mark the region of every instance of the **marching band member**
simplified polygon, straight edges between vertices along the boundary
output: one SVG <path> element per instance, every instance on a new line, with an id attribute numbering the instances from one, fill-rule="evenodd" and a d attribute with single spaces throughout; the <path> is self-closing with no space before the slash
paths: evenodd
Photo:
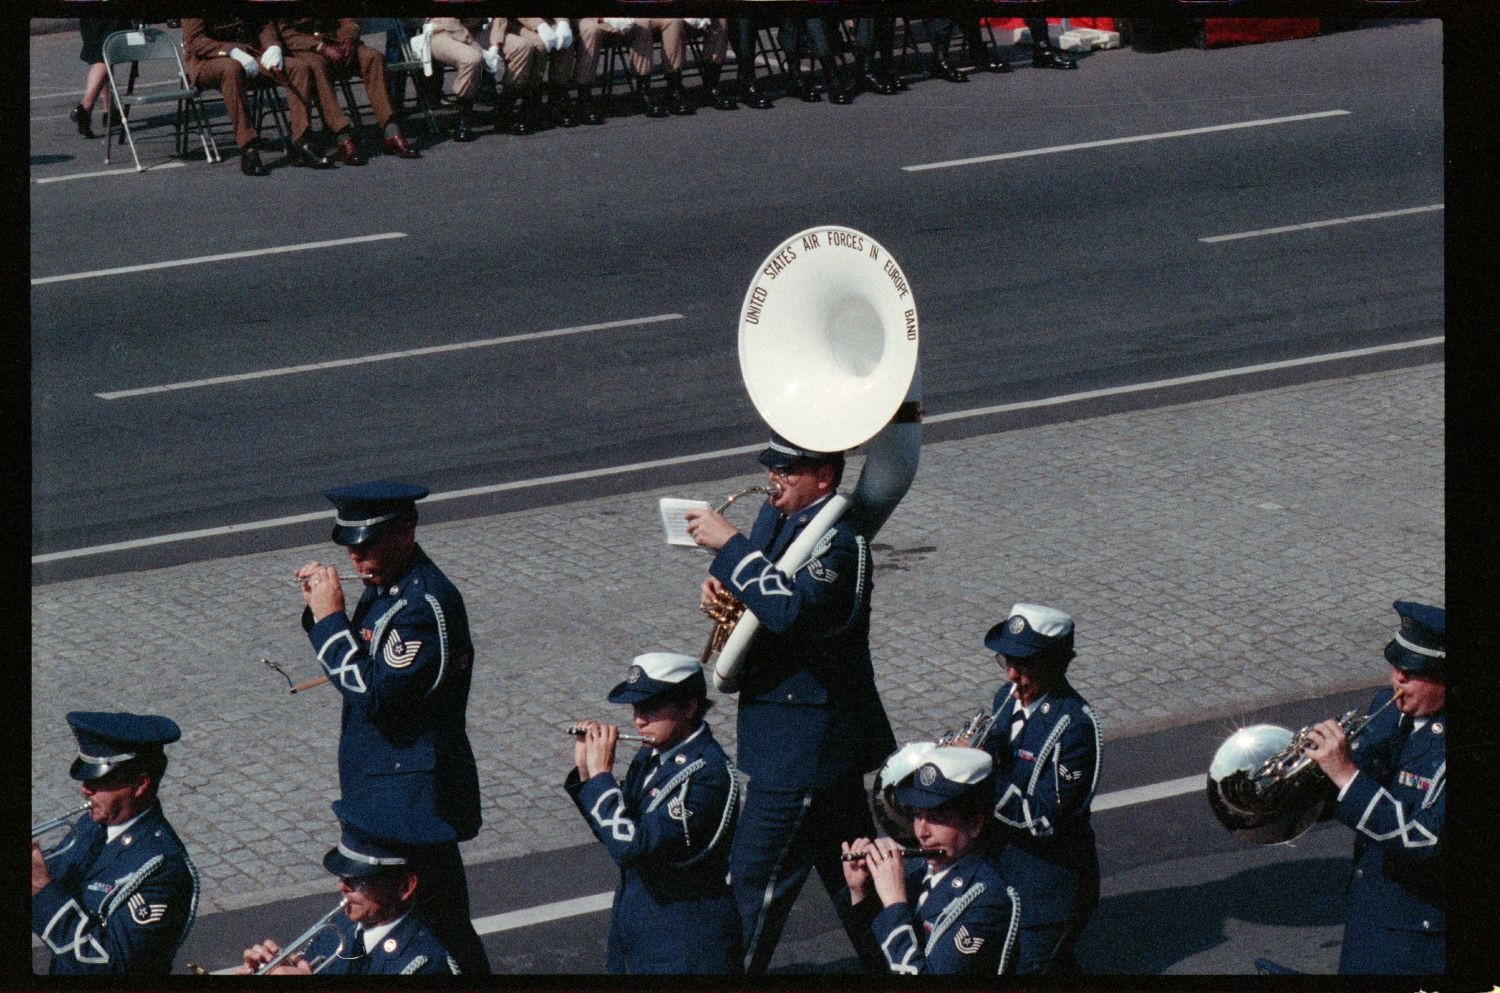
<path id="1" fill-rule="evenodd" d="M 167 717 L 117 712 L 69 712 L 66 717 L 80 748 L 69 772 L 90 806 L 49 857 L 32 841 L 32 929 L 52 953 L 50 975 L 105 974 L 166 975 L 195 918 L 198 889 L 197 871 L 160 807 L 157 794 L 167 763 L 164 746 L 181 738 L 178 725 Z"/>
<path id="2" fill-rule="evenodd" d="M 994 701 L 995 722 L 983 745 L 995 760 L 996 786 L 994 814 L 1000 823 L 1001 874 L 1020 893 L 1022 912 L 1017 973 L 1077 972 L 1073 948 L 1099 900 L 1099 865 L 1089 810 L 1099 776 L 1102 737 L 1090 707 L 1066 679 L 1066 670 L 1074 655 L 1074 621 L 1069 615 L 1053 607 L 1016 603 L 1007 619 L 989 630 L 984 643 L 996 656 L 1010 685 L 999 690 Z"/>
<path id="3" fill-rule="evenodd" d="M 878 767 L 897 745 L 875 686 L 869 650 L 871 558 L 859 515 L 851 508 L 820 542 L 813 557 L 792 576 L 780 571 L 775 562 L 836 491 L 844 469 L 844 454 L 806 451 L 776 434 L 759 458 L 777 492 L 764 503 L 748 537 L 712 510 L 689 510 L 687 529 L 697 544 L 716 551 L 699 601 L 707 609 L 726 591 L 741 600 L 763 626 L 746 650 L 739 698 L 737 764 L 751 778 L 731 860 L 734 891 L 742 920 L 747 973 L 765 972 L 795 898 L 814 867 L 830 895 L 844 884 L 838 844 L 875 834 L 862 774 Z M 858 932 L 850 930 L 850 939 L 863 951 Z"/>
<path id="4" fill-rule="evenodd" d="M 1355 830 L 1353 866 L 1349 884 L 1347 920 L 1339 966 L 1340 974 L 1442 974 L 1445 969 L 1445 904 L 1441 866 L 1446 802 L 1445 779 L 1446 622 L 1444 608 L 1400 600 L 1393 604 L 1401 619 L 1399 631 L 1383 650 L 1390 667 L 1391 688 L 1377 693 L 1370 710 L 1382 707 L 1397 691 L 1396 714 L 1387 706 L 1351 744 L 1337 720 L 1327 720 L 1311 728 L 1306 752 L 1340 789 L 1333 817 Z"/>
<path id="5" fill-rule="evenodd" d="M 835 901 L 839 911 L 870 932 L 891 974 L 999 974 L 1013 971 L 1015 943 L 1021 912 L 1018 896 L 1002 877 L 990 840 L 992 828 L 993 761 L 986 752 L 971 747 L 931 747 L 921 766 L 894 787 L 894 799 L 911 814 L 916 840 L 929 857 L 904 859 L 899 843 L 890 838 L 861 838 L 841 846 L 844 854 L 865 856 L 842 862 L 847 888 Z"/>
<path id="6" fill-rule="evenodd" d="M 349 617 L 336 567 L 312 561 L 297 570 L 306 607 L 301 619 L 318 659 L 342 699 L 339 768 L 340 796 L 356 803 L 365 791 L 400 790 L 399 806 L 450 824 L 456 840 L 422 850 L 418 863 L 425 912 L 465 975 L 488 974 L 488 962 L 470 917 L 467 881 L 457 842 L 474 838 L 481 824 L 477 769 L 465 727 L 473 651 L 464 603 L 457 590 L 415 541 L 416 501 L 429 493 L 426 487 L 399 482 L 379 481 L 331 489 L 324 495 L 338 507 L 331 540 L 345 547 L 355 574 L 363 579 L 365 589 Z"/>
<path id="7" fill-rule="evenodd" d="M 622 785 L 612 774 L 619 728 L 591 721 L 579 722 L 572 769 L 563 785 L 621 873 L 612 908 L 608 950 L 608 971 L 615 974 L 686 973 L 738 973 L 740 925 L 726 876 L 737 811 L 738 781 L 736 772 L 703 717 L 711 705 L 701 664 L 691 656 L 650 652 L 634 658 L 625 680 L 610 690 L 609 702 L 633 705 L 634 725 L 644 743 L 633 759 Z"/>
<path id="8" fill-rule="evenodd" d="M 265 975 L 311 975 L 315 970 L 321 975 L 376 975 L 457 974 L 460 968 L 429 923 L 416 897 L 422 885 L 418 860 L 410 857 L 419 847 L 439 839 L 452 840 L 452 828 L 441 821 L 376 800 L 376 794 L 367 794 L 356 803 L 338 800 L 332 806 L 342 825 L 340 841 L 324 855 L 323 867 L 338 878 L 338 890 L 344 902 L 342 916 L 317 934 L 305 950 L 293 951 Z M 267 939 L 243 951 L 239 974 L 253 974 L 273 961 L 283 950 L 274 940 Z"/>

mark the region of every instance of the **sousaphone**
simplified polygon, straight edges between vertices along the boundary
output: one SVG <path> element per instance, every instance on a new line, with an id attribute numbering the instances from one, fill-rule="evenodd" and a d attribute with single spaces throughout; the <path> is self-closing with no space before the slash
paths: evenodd
<path id="1" fill-rule="evenodd" d="M 921 379 L 918 361 L 919 325 L 912 290 L 898 262 L 869 235 L 847 227 L 824 224 L 791 235 L 767 256 L 746 291 L 739 323 L 739 361 L 747 391 L 758 413 L 774 431 L 802 448 L 826 452 L 845 451 L 867 443 L 865 463 L 851 496 L 836 493 L 775 564 L 788 575 L 805 565 L 815 545 L 853 504 L 865 523 L 865 536 L 871 540 L 907 491 L 917 469 L 921 439 Z M 734 693 L 740 659 L 759 626 L 755 617 L 742 609 L 725 611 L 703 661 L 713 667 L 717 689 Z"/>

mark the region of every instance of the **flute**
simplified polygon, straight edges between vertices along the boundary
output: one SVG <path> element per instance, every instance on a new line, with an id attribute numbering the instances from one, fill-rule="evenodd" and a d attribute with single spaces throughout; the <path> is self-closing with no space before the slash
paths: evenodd
<path id="1" fill-rule="evenodd" d="M 356 574 L 352 576 L 337 576 L 341 583 L 356 582 L 364 582 L 368 581 L 373 577 L 363 574 Z M 306 581 L 305 579 L 293 576 L 293 580 L 298 586 L 302 586 Z"/>
<path id="2" fill-rule="evenodd" d="M 913 858 L 917 857 L 932 858 L 944 855 L 943 849 L 928 849 L 904 847 L 899 850 L 900 855 L 905 858 Z M 867 859 L 867 852 L 846 852 L 841 854 L 841 861 L 847 862 L 860 861 Z"/>
<path id="3" fill-rule="evenodd" d="M 648 744 L 654 744 L 654 738 L 648 736 L 646 737 L 624 734 L 623 733 L 618 736 L 618 740 L 627 741 L 636 741 Z M 567 734 L 578 736 L 583 736 L 587 731 L 577 725 L 569 725 L 564 729 Z"/>

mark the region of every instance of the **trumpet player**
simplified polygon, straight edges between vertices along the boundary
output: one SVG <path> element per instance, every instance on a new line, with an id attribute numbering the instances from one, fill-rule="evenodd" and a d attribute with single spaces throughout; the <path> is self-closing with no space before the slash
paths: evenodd
<path id="1" fill-rule="evenodd" d="M 331 489 L 324 495 L 337 507 L 331 537 L 346 553 L 353 572 L 363 578 L 362 596 L 348 614 L 336 567 L 313 561 L 297 570 L 305 606 L 301 623 L 331 684 L 343 699 L 339 748 L 339 794 L 347 800 L 375 790 L 397 790 L 396 804 L 422 817 L 440 820 L 451 828 L 455 840 L 425 848 L 416 856 L 424 885 L 419 898 L 431 923 L 467 975 L 489 974 L 487 959 L 470 917 L 467 879 L 458 844 L 477 835 L 481 822 L 477 769 L 465 726 L 473 653 L 465 605 L 457 589 L 416 542 L 417 501 L 428 494 L 426 487 L 402 482 L 376 481 Z"/>
<path id="2" fill-rule="evenodd" d="M 163 975 L 170 973 L 175 953 L 191 928 L 195 915 L 198 880 L 196 870 L 158 803 L 158 791 L 167 763 L 164 746 L 180 739 L 180 727 L 167 717 L 117 712 L 69 712 L 66 717 L 80 749 L 70 771 L 89 806 L 49 858 L 32 842 L 32 930 L 51 951 L 50 975 L 116 974 Z"/>
<path id="3" fill-rule="evenodd" d="M 1444 608 L 1399 600 L 1392 605 L 1400 617 L 1400 628 L 1383 651 L 1390 668 L 1391 686 L 1374 696 L 1371 711 L 1398 695 L 1394 713 L 1386 706 L 1351 744 L 1338 720 L 1327 720 L 1309 729 L 1303 749 L 1339 789 L 1334 817 L 1355 831 L 1353 869 L 1349 884 L 1347 918 L 1339 965 L 1341 974 L 1437 975 L 1445 970 L 1445 905 L 1441 857 L 1445 820 L 1445 768 L 1446 629 Z"/>
<path id="4" fill-rule="evenodd" d="M 837 490 L 844 470 L 844 453 L 813 452 L 775 433 L 759 458 L 774 492 L 762 506 L 748 537 L 712 510 L 689 510 L 687 530 L 697 544 L 716 552 L 700 594 L 705 610 L 728 594 L 741 600 L 763 627 L 747 648 L 740 682 L 737 765 L 751 778 L 731 859 L 733 886 L 741 917 L 746 973 L 765 972 L 795 898 L 814 867 L 830 896 L 844 887 L 839 843 L 876 834 L 865 796 L 863 774 L 880 766 L 897 745 L 874 682 L 869 646 L 871 557 L 858 512 L 845 513 L 815 548 L 815 554 L 794 575 L 781 571 L 775 563 Z M 864 954 L 860 933 L 849 929 L 850 940 Z M 865 962 L 871 969 L 885 969 L 883 959 Z"/>
<path id="5" fill-rule="evenodd" d="M 574 767 L 563 785 L 620 871 L 611 914 L 607 965 L 613 974 L 687 973 L 724 974 L 739 972 L 739 920 L 726 878 L 737 810 L 738 775 L 703 718 L 711 706 L 701 663 L 688 655 L 649 653 L 635 657 L 624 680 L 609 692 L 608 701 L 633 706 L 633 721 L 643 744 L 632 760 L 622 785 L 613 774 L 618 727 L 593 721 L 575 724 Z"/>
<path id="6" fill-rule="evenodd" d="M 1001 872 L 1020 894 L 1022 910 L 1016 970 L 1019 974 L 1078 972 L 1073 948 L 1099 901 L 1100 873 L 1090 814 L 1100 768 L 1102 738 L 1091 708 L 1067 680 L 1066 671 L 1074 656 L 1074 619 L 1063 611 L 1040 604 L 1014 604 L 1005 620 L 991 628 L 984 639 L 1007 679 L 994 698 L 995 723 L 982 744 L 995 761 L 996 781 L 994 814 L 999 823 Z"/>
<path id="7" fill-rule="evenodd" d="M 436 837 L 452 837 L 451 828 L 439 821 L 425 821 L 378 799 L 376 794 L 366 794 L 353 803 L 343 798 L 332 806 L 341 823 L 340 841 L 324 855 L 323 866 L 338 879 L 342 913 L 304 939 L 305 949 L 292 948 L 285 956 L 281 945 L 269 938 L 243 951 L 239 974 L 294 975 L 453 975 L 459 966 L 432 928 L 416 899 L 422 882 L 413 852 Z"/>
<path id="8" fill-rule="evenodd" d="M 919 767 L 894 786 L 894 800 L 911 813 L 914 837 L 927 853 L 925 858 L 904 858 L 900 844 L 891 838 L 862 838 L 841 845 L 847 858 L 842 865 L 847 888 L 834 902 L 843 916 L 865 931 L 866 941 L 873 941 L 891 974 L 1002 974 L 1015 969 L 1014 942 L 1022 912 L 1016 891 L 1004 882 L 992 845 L 993 759 L 979 748 L 934 745 L 926 752 Z"/>

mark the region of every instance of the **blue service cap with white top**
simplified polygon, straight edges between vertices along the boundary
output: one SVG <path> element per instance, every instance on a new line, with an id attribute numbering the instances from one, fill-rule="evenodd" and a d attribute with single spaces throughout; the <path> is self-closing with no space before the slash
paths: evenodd
<path id="1" fill-rule="evenodd" d="M 1401 618 L 1401 625 L 1394 639 L 1387 644 L 1384 651 L 1385 657 L 1391 665 L 1407 673 L 1424 674 L 1446 671 L 1445 608 L 1408 601 L 1396 601 L 1393 606 Z"/>
<path id="2" fill-rule="evenodd" d="M 639 655 L 634 658 L 625 679 L 610 691 L 607 698 L 610 703 L 639 703 L 665 693 L 686 697 L 706 695 L 706 683 L 700 661 L 694 657 L 676 653 L 654 652 Z"/>
<path id="3" fill-rule="evenodd" d="M 345 546 L 357 545 L 373 539 L 384 524 L 416 517 L 415 502 L 427 496 L 430 489 L 420 485 L 388 480 L 380 480 L 329 489 L 324 496 L 336 505 L 337 511 L 331 538 L 335 543 Z"/>
<path id="4" fill-rule="evenodd" d="M 793 443 L 778 433 L 773 432 L 767 447 L 759 457 L 759 462 L 766 467 L 776 469 L 785 469 L 797 461 L 802 460 L 818 462 L 837 462 L 843 459 L 843 452 L 824 452 L 803 448 Z"/>
<path id="5" fill-rule="evenodd" d="M 454 842 L 457 836 L 453 828 L 432 813 L 430 804 L 406 802 L 395 791 L 375 789 L 361 791 L 356 802 L 341 798 L 332 804 L 333 812 L 342 824 L 339 843 L 325 854 L 323 864 L 329 872 L 339 876 L 356 878 L 373 876 L 387 869 L 407 866 L 415 849 Z"/>
<path id="6" fill-rule="evenodd" d="M 66 713 L 66 719 L 78 742 L 79 752 L 70 769 L 72 779 L 85 782 L 102 777 L 130 761 L 158 758 L 164 755 L 164 745 L 180 740 L 181 732 L 176 722 L 164 716 L 135 714 L 124 712 L 74 712 Z"/>
<path id="7" fill-rule="evenodd" d="M 922 756 L 923 761 L 907 781 L 896 786 L 893 792 L 897 802 L 910 809 L 935 809 L 953 801 L 976 789 L 989 786 L 994 761 L 985 750 L 960 746 L 933 747 Z"/>
<path id="8" fill-rule="evenodd" d="M 985 646 L 994 652 L 1012 658 L 1023 659 L 1045 652 L 1069 652 L 1073 649 L 1074 621 L 1068 614 L 1054 608 L 1033 604 L 1019 603 L 1013 606 L 1007 619 L 991 628 L 985 638 Z"/>

